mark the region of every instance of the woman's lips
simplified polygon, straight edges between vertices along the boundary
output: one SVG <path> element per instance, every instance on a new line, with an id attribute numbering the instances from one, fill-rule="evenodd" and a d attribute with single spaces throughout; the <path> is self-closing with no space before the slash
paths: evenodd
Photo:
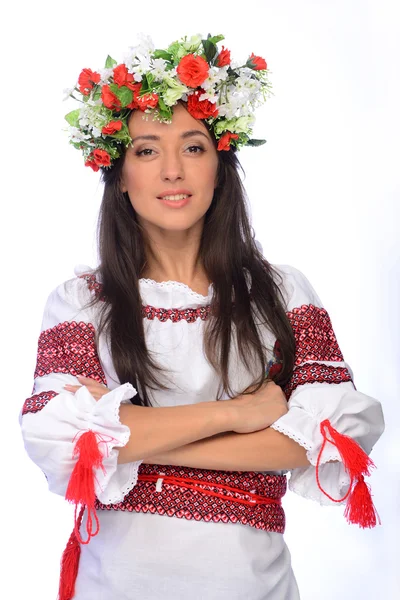
<path id="1" fill-rule="evenodd" d="M 161 202 L 166 206 L 173 208 L 180 208 L 188 204 L 190 200 L 191 196 L 189 196 L 181 200 L 177 200 L 173 201 L 174 200 L 168 200 L 161 198 L 160 199 Z"/>

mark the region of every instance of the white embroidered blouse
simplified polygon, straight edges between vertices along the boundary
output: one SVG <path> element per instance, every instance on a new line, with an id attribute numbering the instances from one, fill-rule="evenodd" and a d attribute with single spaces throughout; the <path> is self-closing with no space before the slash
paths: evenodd
<path id="1" fill-rule="evenodd" d="M 239 524 L 178 519 L 156 514 L 98 510 L 101 532 L 82 548 L 74 600 L 119 600 L 143 597 L 147 599 L 184 600 L 188 597 L 227 600 L 299 600 L 298 590 L 291 566 L 290 555 L 282 535 Z M 19 419 L 26 452 L 45 474 L 51 492 L 64 496 L 76 459 L 72 454 L 76 433 L 90 428 L 111 438 L 101 446 L 104 469 L 96 471 L 95 496 L 104 504 L 119 503 L 136 484 L 140 461 L 117 465 L 118 449 L 128 442 L 131 432 L 119 419 L 119 405 L 130 401 L 138 391 L 129 383 L 120 385 L 105 339 L 101 337 L 97 349 L 93 342 L 98 320 L 95 308 L 84 308 L 100 284 L 94 280 L 89 267 L 77 267 L 74 278 L 59 286 L 50 294 L 44 312 L 32 395 L 24 403 Z M 311 284 L 302 272 L 290 265 L 272 265 L 282 278 L 279 282 L 286 302 L 286 310 L 296 337 L 296 356 L 287 413 L 272 425 L 274 429 L 292 438 L 307 450 L 310 467 L 292 469 L 288 489 L 327 506 L 334 504 L 317 486 L 315 468 L 323 440 L 319 426 L 325 418 L 341 433 L 350 436 L 369 454 L 384 430 L 384 421 L 380 402 L 356 389 L 350 365 L 344 361 L 327 312 Z M 213 292 L 212 283 L 206 296 L 197 294 L 184 284 L 171 281 L 160 283 L 142 278 L 139 283 L 144 312 L 146 341 L 149 351 L 155 353 L 158 362 L 171 374 L 173 390 L 153 392 L 153 405 L 170 406 L 216 400 L 220 380 L 205 358 L 202 345 L 204 320 Z M 320 459 L 319 477 L 322 488 L 334 498 L 342 498 L 349 487 L 350 479 L 336 447 L 327 443 Z M 238 359 L 234 343 L 229 373 L 232 387 L 238 395 L 253 382 L 258 373 L 249 373 Z M 104 383 L 111 391 L 97 402 L 83 386 L 75 394 L 62 389 L 65 384 L 79 385 L 76 375 L 82 373 Z M 258 324 L 266 349 L 265 365 L 270 364 L 276 339 Z"/>

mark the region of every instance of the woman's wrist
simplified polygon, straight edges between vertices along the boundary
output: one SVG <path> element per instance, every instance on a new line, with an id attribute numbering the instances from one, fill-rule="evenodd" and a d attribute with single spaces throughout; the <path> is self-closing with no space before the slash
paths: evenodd
<path id="1" fill-rule="evenodd" d="M 215 402 L 217 409 L 218 416 L 217 418 L 217 422 L 219 429 L 216 433 L 230 432 L 234 430 L 238 421 L 238 409 L 234 402 L 239 402 L 240 396 L 236 397 L 238 398 L 232 399 L 222 400 Z"/>

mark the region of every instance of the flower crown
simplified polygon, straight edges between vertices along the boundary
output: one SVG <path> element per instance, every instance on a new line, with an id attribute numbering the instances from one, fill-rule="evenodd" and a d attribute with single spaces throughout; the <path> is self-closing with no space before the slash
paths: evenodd
<path id="1" fill-rule="evenodd" d="M 65 99 L 71 97 L 83 103 L 82 107 L 68 113 L 65 118 L 69 124 L 70 144 L 83 152 L 85 164 L 95 171 L 112 166 L 114 160 L 120 156 L 122 146 L 128 147 L 132 142 L 128 128 L 128 119 L 132 111 L 137 109 L 153 115 L 153 119 L 171 124 L 172 108 L 180 100 L 186 102 L 188 111 L 195 119 L 204 119 L 213 130 L 220 151 L 246 146 L 256 146 L 264 144 L 265 140 L 251 139 L 255 108 L 263 104 L 271 92 L 266 61 L 252 52 L 244 65 L 238 66 L 231 61 L 230 51 L 223 46 L 220 51 L 216 44 L 224 39 L 224 35 L 210 36 L 203 40 L 199 34 L 173 42 L 166 50 L 155 49 L 150 37 L 139 33 L 140 45 L 130 48 L 120 65 L 108 55 L 104 68 L 95 71 L 84 67 L 74 88 L 68 90 Z"/>

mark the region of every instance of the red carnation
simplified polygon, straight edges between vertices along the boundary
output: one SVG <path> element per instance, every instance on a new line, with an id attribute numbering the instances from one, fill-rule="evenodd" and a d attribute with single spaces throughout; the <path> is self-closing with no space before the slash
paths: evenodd
<path id="1" fill-rule="evenodd" d="M 215 118 L 218 114 L 218 110 L 215 104 L 206 99 L 201 101 L 199 100 L 199 96 L 206 92 L 201 88 L 200 89 L 188 96 L 187 105 L 188 112 L 196 119 L 205 119 L 211 117 Z"/>
<path id="2" fill-rule="evenodd" d="M 226 132 L 219 140 L 218 147 L 216 148 L 220 151 L 222 150 L 229 151 L 230 149 L 230 143 L 231 139 L 238 139 L 239 137 L 238 135 L 230 132 Z"/>
<path id="3" fill-rule="evenodd" d="M 96 172 L 99 170 L 99 166 L 92 160 L 89 159 L 91 158 L 88 158 L 85 163 L 85 166 L 90 167 Z"/>
<path id="4" fill-rule="evenodd" d="M 89 159 L 93 158 L 92 159 L 99 167 L 104 166 L 102 167 L 107 167 L 111 165 L 111 160 L 110 156 L 107 151 L 100 149 L 96 148 L 93 152 L 89 157 Z"/>
<path id="5" fill-rule="evenodd" d="M 265 70 L 267 69 L 267 65 L 266 60 L 258 56 L 256 56 L 252 53 L 247 62 L 247 64 L 251 69 L 256 70 Z"/>
<path id="6" fill-rule="evenodd" d="M 113 93 L 108 85 L 103 85 L 102 87 L 101 98 L 104 105 L 109 109 L 118 111 L 121 107 L 121 103 L 117 96 Z"/>
<path id="7" fill-rule="evenodd" d="M 94 84 L 99 83 L 101 77 L 99 73 L 94 72 L 90 69 L 85 68 L 81 72 L 78 79 L 78 83 L 80 92 L 84 95 L 89 95 L 91 90 L 93 89 Z"/>
<path id="8" fill-rule="evenodd" d="M 133 99 L 132 103 L 127 108 L 138 108 L 144 112 L 147 108 L 154 108 L 157 106 L 159 98 L 156 93 L 148 93 L 140 96 L 140 92 L 142 87 L 140 83 L 138 87 L 135 84 L 135 88 L 133 91 Z"/>
<path id="9" fill-rule="evenodd" d="M 209 66 L 206 60 L 200 56 L 196 56 L 192 54 L 188 54 L 182 58 L 177 67 L 177 72 L 180 80 L 183 84 L 193 88 L 200 86 L 208 76 L 209 72 Z"/>
<path id="10" fill-rule="evenodd" d="M 230 50 L 226 49 L 222 45 L 222 49 L 218 55 L 216 63 L 217 68 L 218 67 L 222 67 L 230 64 L 231 60 L 230 54 Z"/>
<path id="11" fill-rule="evenodd" d="M 110 121 L 107 125 L 102 128 L 102 133 L 106 135 L 112 135 L 117 132 L 121 130 L 122 126 L 122 121 L 118 120 L 116 121 Z"/>
<path id="12" fill-rule="evenodd" d="M 113 69 L 114 78 L 114 82 L 119 86 L 117 87 L 125 86 L 132 90 L 132 85 L 134 81 L 134 78 L 132 74 L 127 72 L 128 70 L 125 64 L 121 64 Z"/>

